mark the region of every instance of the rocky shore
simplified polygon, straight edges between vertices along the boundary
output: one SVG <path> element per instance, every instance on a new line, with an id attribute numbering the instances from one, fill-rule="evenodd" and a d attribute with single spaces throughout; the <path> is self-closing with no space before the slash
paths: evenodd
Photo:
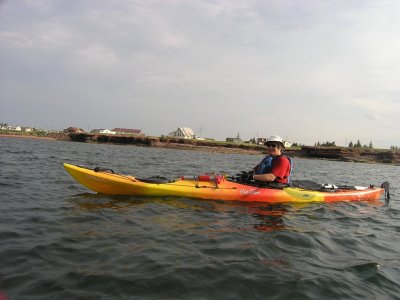
<path id="1" fill-rule="evenodd" d="M 164 137 L 135 136 L 117 135 L 105 135 L 81 133 L 62 134 L 58 133 L 53 135 L 39 136 L 0 134 L 0 136 L 45 139 L 62 140 L 91 143 L 102 143 L 132 145 L 139 146 L 189 150 L 196 151 L 203 151 L 217 153 L 231 153 L 255 155 L 265 154 L 266 150 L 264 146 L 249 144 L 238 144 L 212 141 L 192 140 Z M 339 161 L 389 164 L 400 165 L 400 151 L 389 150 L 385 149 L 353 148 L 341 147 L 326 147 L 304 146 L 300 148 L 289 148 L 285 150 L 285 154 L 292 157 L 298 157 L 314 159 L 323 159 Z"/>
<path id="2" fill-rule="evenodd" d="M 204 151 L 222 153 L 262 154 L 266 154 L 266 150 L 264 146 L 249 144 L 239 144 L 211 141 L 191 140 L 175 138 L 163 137 L 128 136 L 108 135 L 100 135 L 80 133 L 70 134 L 71 140 L 82 142 L 112 143 L 119 144 L 128 144 L 140 146 L 157 147 L 191 150 L 196 151 Z M 379 163 L 400 165 L 400 151 L 395 151 L 383 149 L 356 148 L 336 147 L 326 147 L 305 146 L 294 149 L 286 149 L 285 152 L 288 156 L 317 159 L 324 159 L 340 161 L 372 163 Z"/>
<path id="3" fill-rule="evenodd" d="M 286 154 L 296 157 L 300 157 L 316 159 L 324 159 L 342 161 L 352 162 L 375 163 L 380 163 L 389 164 L 400 165 L 400 151 L 396 151 L 383 149 L 355 148 L 339 147 L 322 147 L 308 146 L 304 146 L 297 150 L 293 150 L 289 149 L 285 150 Z"/>

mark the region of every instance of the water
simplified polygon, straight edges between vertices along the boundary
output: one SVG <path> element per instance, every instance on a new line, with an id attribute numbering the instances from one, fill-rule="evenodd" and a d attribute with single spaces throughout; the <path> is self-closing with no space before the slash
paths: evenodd
<path id="1" fill-rule="evenodd" d="M 232 173 L 249 169 L 262 158 L 258 155 L 237 155 L 112 145 L 101 145 L 54 141 L 0 138 L 0 299 L 266 299 L 399 299 L 400 291 L 400 239 L 398 233 L 400 229 L 399 185 L 400 167 L 314 160 L 293 159 L 295 167 L 293 179 L 307 179 L 325 183 L 369 185 L 390 181 L 392 200 L 387 205 L 384 200 L 376 203 L 347 203 L 269 206 L 264 204 L 198 200 L 181 198 L 114 197 L 94 194 L 78 184 L 64 170 L 61 163 L 66 162 L 94 167 L 109 167 L 121 173 L 145 176 L 160 175 L 171 177 L 217 171 Z"/>

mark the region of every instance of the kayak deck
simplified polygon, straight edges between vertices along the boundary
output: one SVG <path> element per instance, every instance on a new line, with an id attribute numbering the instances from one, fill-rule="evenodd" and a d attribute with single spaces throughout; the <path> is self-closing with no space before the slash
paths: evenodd
<path id="1" fill-rule="evenodd" d="M 384 192 L 384 188 L 375 188 L 369 187 L 362 190 L 350 189 L 338 189 L 327 191 L 310 190 L 297 187 L 285 187 L 281 189 L 271 188 L 244 184 L 233 181 L 227 180 L 222 176 L 203 180 L 199 177 L 195 179 L 187 179 L 183 177 L 170 182 L 162 183 L 150 183 L 132 176 L 118 174 L 111 171 L 105 171 L 89 169 L 85 167 L 64 163 L 64 167 L 71 176 L 78 182 L 89 189 L 98 193 L 113 195 L 150 196 L 174 196 L 213 200 L 250 201 L 273 203 L 298 202 L 296 203 L 315 202 L 358 201 L 378 200 Z"/>

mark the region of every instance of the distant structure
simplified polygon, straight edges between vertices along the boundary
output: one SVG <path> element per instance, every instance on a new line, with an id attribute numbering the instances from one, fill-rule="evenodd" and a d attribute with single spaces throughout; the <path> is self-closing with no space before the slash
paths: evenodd
<path id="1" fill-rule="evenodd" d="M 19 126 L 3 125 L 0 127 L 1 131 L 2 130 L 20 131 L 22 131 L 22 128 Z"/>
<path id="2" fill-rule="evenodd" d="M 267 139 L 268 138 L 259 137 L 258 139 L 257 137 L 257 142 L 255 142 L 259 145 L 264 145 L 266 143 Z"/>
<path id="3" fill-rule="evenodd" d="M 29 127 L 21 127 L 21 130 L 27 132 L 32 132 L 33 130 L 33 128 Z"/>
<path id="4" fill-rule="evenodd" d="M 142 134 L 140 129 L 135 129 L 119 128 L 115 128 L 111 130 L 117 133 L 115 134 L 128 135 L 144 135 Z"/>
<path id="5" fill-rule="evenodd" d="M 0 130 L 12 131 L 25 132 L 42 131 L 44 131 L 43 130 L 32 127 L 23 126 L 19 126 L 9 125 L 5 123 L 0 123 Z"/>
<path id="6" fill-rule="evenodd" d="M 169 134 L 168 136 L 181 138 L 188 139 L 196 139 L 196 137 L 193 130 L 191 128 L 185 127 L 179 127 L 174 131 L 170 133 Z"/>
<path id="7" fill-rule="evenodd" d="M 116 134 L 116 132 L 108 129 L 94 129 L 90 131 L 92 132 L 90 133 L 99 134 Z"/>
<path id="8" fill-rule="evenodd" d="M 226 142 L 235 143 L 241 143 L 243 142 L 241 138 L 240 139 L 240 134 L 238 133 L 236 137 L 237 138 L 229 138 L 231 137 L 226 138 Z"/>
<path id="9" fill-rule="evenodd" d="M 286 148 L 290 148 L 292 146 L 292 142 L 286 141 L 284 141 L 284 147 Z"/>
<path id="10" fill-rule="evenodd" d="M 77 127 L 68 127 L 68 128 L 63 130 L 64 133 L 83 133 L 86 132 L 82 129 Z"/>

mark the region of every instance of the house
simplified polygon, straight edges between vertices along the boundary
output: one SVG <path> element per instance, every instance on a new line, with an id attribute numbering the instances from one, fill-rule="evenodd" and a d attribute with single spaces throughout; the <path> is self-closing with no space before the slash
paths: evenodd
<path id="1" fill-rule="evenodd" d="M 256 144 L 260 145 L 264 145 L 266 143 L 267 139 L 268 138 L 257 138 L 257 140 Z"/>
<path id="2" fill-rule="evenodd" d="M 135 129 L 119 128 L 115 128 L 111 130 L 117 134 L 120 134 L 125 135 L 123 134 L 136 135 L 143 135 L 140 129 Z"/>
<path id="3" fill-rule="evenodd" d="M 116 132 L 114 131 L 112 131 L 108 129 L 94 129 L 90 131 L 92 132 L 90 133 L 99 134 L 116 134 Z"/>
<path id="4" fill-rule="evenodd" d="M 116 134 L 116 132 L 108 129 L 100 129 L 99 133 L 104 134 Z"/>
<path id="5" fill-rule="evenodd" d="M 237 138 L 229 138 L 231 137 L 226 138 L 226 142 L 233 143 L 241 143 L 243 142 L 241 138 L 240 139 L 240 134 L 238 133 L 236 137 Z"/>
<path id="6" fill-rule="evenodd" d="M 8 130 L 17 131 L 22 131 L 22 128 L 19 126 L 12 126 L 8 125 L 6 129 Z"/>
<path id="7" fill-rule="evenodd" d="M 284 147 L 286 148 L 290 148 L 292 146 L 292 142 L 286 141 L 284 141 Z"/>
<path id="8" fill-rule="evenodd" d="M 188 139 L 195 139 L 196 137 L 193 130 L 191 128 L 185 127 L 180 127 L 174 131 L 170 133 L 169 134 L 168 136 L 181 138 Z"/>
<path id="9" fill-rule="evenodd" d="M 70 127 L 68 128 L 63 130 L 64 133 L 84 133 L 84 130 L 80 128 L 74 127 Z"/>

